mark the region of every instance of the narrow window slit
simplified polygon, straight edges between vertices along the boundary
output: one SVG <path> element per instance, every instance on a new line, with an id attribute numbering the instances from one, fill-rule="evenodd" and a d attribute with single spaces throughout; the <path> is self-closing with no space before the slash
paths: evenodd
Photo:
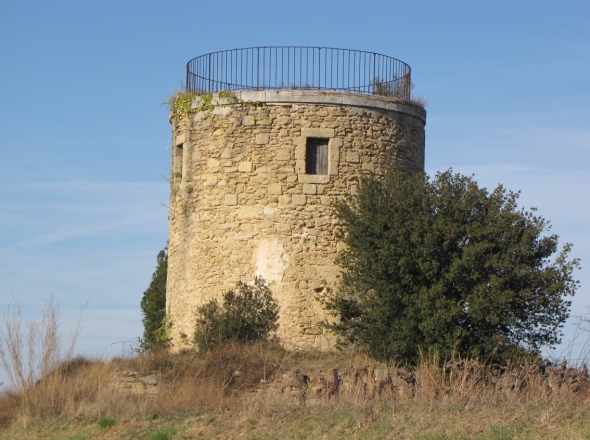
<path id="1" fill-rule="evenodd" d="M 173 154 L 173 179 L 178 182 L 181 181 L 184 174 L 183 157 L 183 144 L 179 144 L 174 147 Z"/>

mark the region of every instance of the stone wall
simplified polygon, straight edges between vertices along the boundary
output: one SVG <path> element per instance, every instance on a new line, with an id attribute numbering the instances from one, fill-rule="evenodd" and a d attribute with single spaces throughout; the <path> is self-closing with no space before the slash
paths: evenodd
<path id="1" fill-rule="evenodd" d="M 239 370 L 232 373 L 233 386 L 244 391 L 253 404 L 264 402 L 269 403 L 277 402 L 295 405 L 316 405 L 340 398 L 359 401 L 405 397 L 410 399 L 415 393 L 415 375 L 402 369 L 389 368 L 379 364 L 374 365 L 368 364 L 360 366 L 351 365 L 331 369 L 313 368 L 302 368 L 282 370 L 280 365 L 268 365 L 267 378 L 252 388 L 242 388 L 243 375 Z M 141 395 L 154 398 L 166 384 L 161 372 L 155 371 L 143 376 L 137 371 L 124 370 L 118 372 L 111 381 L 115 391 L 127 395 Z"/>
<path id="2" fill-rule="evenodd" d="M 173 153 L 169 225 L 167 305 L 172 322 L 172 334 L 176 347 L 180 346 L 181 335 L 192 336 L 196 307 L 226 291 L 240 281 L 251 282 L 255 276 L 263 276 L 281 306 L 278 336 L 286 347 L 329 349 L 335 342 L 318 324 L 327 317 L 316 297 L 337 286 L 340 274 L 333 261 L 341 246 L 334 235 L 338 227 L 332 208 L 334 202 L 355 193 L 361 175 L 383 173 L 392 160 L 410 172 L 423 171 L 425 110 L 386 97 L 301 90 L 275 92 L 236 92 L 235 97 L 220 99 L 214 96 L 212 109 L 191 114 L 176 122 L 173 117 Z M 328 138 L 328 174 L 306 174 L 306 138 Z M 193 105 L 197 109 L 201 104 L 198 98 Z"/>
<path id="3" fill-rule="evenodd" d="M 379 399 L 389 399 L 410 398 L 414 396 L 415 390 L 415 375 L 404 370 L 389 368 L 382 365 L 365 365 L 363 366 L 348 366 L 344 368 L 324 369 L 298 369 L 282 372 L 278 370 L 269 381 L 262 381 L 260 385 L 250 391 L 254 401 L 270 403 L 277 402 L 313 406 L 342 398 L 348 401 L 363 401 Z"/>

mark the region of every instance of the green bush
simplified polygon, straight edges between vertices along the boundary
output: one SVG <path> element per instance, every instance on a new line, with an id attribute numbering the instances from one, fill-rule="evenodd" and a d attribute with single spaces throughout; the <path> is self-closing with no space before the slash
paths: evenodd
<path id="1" fill-rule="evenodd" d="M 256 278 L 253 286 L 239 281 L 235 290 L 230 290 L 224 294 L 221 305 L 217 300 L 212 300 L 197 309 L 194 339 L 199 351 L 203 352 L 221 344 L 232 342 L 242 343 L 267 339 L 270 333 L 278 329 L 278 305 L 265 281 L 261 278 Z"/>
<path id="2" fill-rule="evenodd" d="M 479 187 L 472 178 L 448 172 L 438 173 L 432 181 L 425 175 L 406 176 L 398 169 L 379 179 L 367 179 L 363 181 L 355 198 L 337 205 L 336 210 L 344 230 L 342 239 L 347 246 L 337 259 L 343 270 L 343 283 L 326 301 L 327 306 L 339 319 L 329 327 L 346 341 L 366 346 L 372 356 L 410 364 L 418 363 L 420 348 L 448 358 L 454 355 L 492 361 L 501 361 L 523 354 L 538 354 L 543 346 L 555 346 L 560 340 L 560 329 L 569 315 L 571 300 L 578 285 L 572 270 L 579 268 L 579 261 L 567 259 L 571 245 L 566 244 L 559 253 L 557 235 L 547 235 L 548 222 L 534 212 L 518 208 L 518 194 L 499 186 L 491 192 Z"/>

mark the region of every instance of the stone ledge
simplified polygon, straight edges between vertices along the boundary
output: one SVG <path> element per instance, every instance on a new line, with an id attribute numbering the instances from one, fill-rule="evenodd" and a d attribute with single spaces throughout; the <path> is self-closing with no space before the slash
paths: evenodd
<path id="1" fill-rule="evenodd" d="M 426 122 L 426 110 L 419 106 L 400 101 L 398 98 L 388 96 L 320 90 L 290 89 L 283 90 L 234 91 L 238 103 L 234 103 L 226 100 L 220 100 L 215 93 L 212 103 L 227 106 L 238 105 L 239 101 L 258 103 L 262 102 L 268 104 L 294 103 L 305 104 L 342 105 L 387 110 L 410 115 L 419 119 L 425 124 Z M 226 109 L 218 113 L 224 115 L 228 114 L 229 110 Z M 200 101 L 196 101 L 192 106 L 197 106 Z"/>
<path id="2" fill-rule="evenodd" d="M 268 104 L 293 103 L 308 104 L 343 105 L 388 110 L 406 114 L 416 117 L 425 123 L 426 121 L 426 110 L 418 106 L 400 101 L 398 98 L 379 95 L 370 95 L 358 93 L 335 92 L 320 90 L 286 89 L 288 90 L 248 91 L 236 91 L 235 93 L 237 98 L 246 102 L 264 102 Z"/>

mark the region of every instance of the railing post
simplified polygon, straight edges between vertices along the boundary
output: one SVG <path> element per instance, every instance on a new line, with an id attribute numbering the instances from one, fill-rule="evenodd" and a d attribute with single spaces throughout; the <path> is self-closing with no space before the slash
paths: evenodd
<path id="1" fill-rule="evenodd" d="M 318 89 L 321 89 L 321 52 L 322 48 L 320 46 L 318 49 Z"/>
<path id="2" fill-rule="evenodd" d="M 210 92 L 209 88 L 211 79 L 211 55 L 213 54 L 209 54 L 208 57 L 208 78 L 206 78 L 210 81 L 207 84 L 207 92 Z"/>
<path id="3" fill-rule="evenodd" d="M 376 68 L 376 55 L 377 54 L 373 53 L 373 71 L 372 80 L 373 84 L 377 81 Z M 371 86 L 369 86 L 369 91 L 371 88 Z M 374 88 L 374 85 L 373 86 Z"/>

